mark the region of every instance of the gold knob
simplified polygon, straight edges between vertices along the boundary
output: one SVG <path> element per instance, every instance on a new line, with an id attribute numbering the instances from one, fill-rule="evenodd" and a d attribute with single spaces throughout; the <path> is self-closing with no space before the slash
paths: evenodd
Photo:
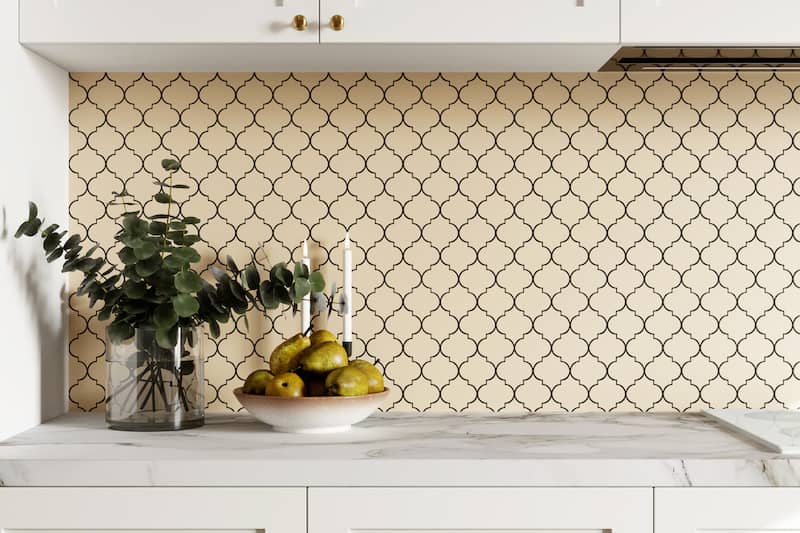
<path id="1" fill-rule="evenodd" d="M 292 22 L 292 26 L 295 30 L 300 31 L 305 31 L 308 26 L 308 22 L 306 17 L 302 14 L 298 14 L 293 18 Z"/>
<path id="2" fill-rule="evenodd" d="M 335 31 L 341 31 L 344 27 L 344 20 L 343 16 L 337 14 L 331 17 L 330 22 L 330 27 Z"/>

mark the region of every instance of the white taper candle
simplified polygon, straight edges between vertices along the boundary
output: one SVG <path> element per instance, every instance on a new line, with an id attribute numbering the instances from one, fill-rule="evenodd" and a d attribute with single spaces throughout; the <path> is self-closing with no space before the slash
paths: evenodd
<path id="1" fill-rule="evenodd" d="M 352 342 L 352 313 L 353 309 L 352 294 L 352 254 L 350 246 L 349 231 L 345 236 L 343 256 L 343 295 L 346 303 L 345 310 L 343 317 L 343 342 Z"/>
<path id="2" fill-rule="evenodd" d="M 311 304 L 310 293 L 303 298 L 301 306 L 301 323 L 302 331 L 304 334 L 309 330 L 311 323 Z M 307 241 L 303 240 L 303 255 L 302 262 L 310 271 L 310 260 L 308 254 L 308 248 Z"/>

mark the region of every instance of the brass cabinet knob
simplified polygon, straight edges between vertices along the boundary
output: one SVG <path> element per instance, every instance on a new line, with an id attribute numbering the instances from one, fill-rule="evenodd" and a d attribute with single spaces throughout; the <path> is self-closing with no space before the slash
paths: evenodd
<path id="1" fill-rule="evenodd" d="M 330 20 L 330 27 L 335 31 L 341 31 L 344 27 L 344 17 L 340 15 L 336 14 L 336 15 L 332 16 Z"/>
<path id="2" fill-rule="evenodd" d="M 292 22 L 292 26 L 295 30 L 300 31 L 305 31 L 308 26 L 308 22 L 306 17 L 302 14 L 298 14 L 293 18 Z"/>

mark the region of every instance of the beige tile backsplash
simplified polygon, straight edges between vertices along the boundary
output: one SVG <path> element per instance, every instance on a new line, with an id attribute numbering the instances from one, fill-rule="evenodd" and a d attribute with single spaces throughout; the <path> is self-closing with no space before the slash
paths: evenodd
<path id="1" fill-rule="evenodd" d="M 800 279 L 800 244 L 795 233 L 800 218 L 800 75 L 763 73 L 509 74 L 355 74 L 73 73 L 71 84 L 71 227 L 105 248 L 112 260 L 116 210 L 109 202 L 123 184 L 143 203 L 149 200 L 162 157 L 179 157 L 192 188 L 184 196 L 183 212 L 203 218 L 203 269 L 229 254 L 243 263 L 263 241 L 272 259 L 299 258 L 301 240 L 310 239 L 312 262 L 340 286 L 341 243 L 347 228 L 355 244 L 355 352 L 380 363 L 394 389 L 390 410 L 476 411 L 571 410 L 694 410 L 708 406 L 786 407 L 800 405 Z M 228 327 L 219 342 L 206 341 L 209 409 L 238 410 L 232 391 L 251 370 L 263 365 L 276 342 L 299 329 L 299 318 L 287 314 L 262 317 L 253 312 L 248 332 L 242 320 Z M 85 298 L 70 297 L 70 399 L 74 409 L 99 410 L 104 399 L 104 330 Z M 316 324 L 340 331 L 337 315 Z"/>

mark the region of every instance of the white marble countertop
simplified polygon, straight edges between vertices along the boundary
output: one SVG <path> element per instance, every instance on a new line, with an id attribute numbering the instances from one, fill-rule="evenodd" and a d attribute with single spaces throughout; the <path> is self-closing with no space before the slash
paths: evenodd
<path id="1" fill-rule="evenodd" d="M 69 414 L 0 443 L 0 486 L 22 486 L 466 486 L 800 486 L 800 458 L 789 459 L 766 451 L 758 444 L 734 434 L 701 415 L 643 414 L 421 415 L 377 415 L 360 424 L 348 433 L 329 435 L 296 435 L 276 433 L 246 415 L 209 415 L 205 428 L 160 434 L 107 431 L 102 416 L 94 414 Z"/>

